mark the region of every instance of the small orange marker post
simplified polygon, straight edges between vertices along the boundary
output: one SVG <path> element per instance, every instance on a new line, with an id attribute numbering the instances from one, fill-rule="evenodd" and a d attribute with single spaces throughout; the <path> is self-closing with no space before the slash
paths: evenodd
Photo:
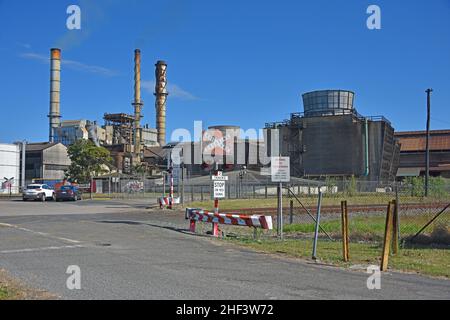
<path id="1" fill-rule="evenodd" d="M 342 227 L 342 231 L 343 251 L 343 258 L 344 262 L 348 262 L 350 260 L 349 251 L 349 231 L 348 216 L 348 212 L 347 201 L 342 201 L 341 204 L 341 209 Z"/>

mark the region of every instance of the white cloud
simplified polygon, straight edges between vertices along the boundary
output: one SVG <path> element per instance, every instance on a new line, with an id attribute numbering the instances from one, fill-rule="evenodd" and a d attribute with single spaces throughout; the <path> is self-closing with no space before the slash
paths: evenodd
<path id="1" fill-rule="evenodd" d="M 49 57 L 47 57 L 43 55 L 32 53 L 22 53 L 24 54 L 20 54 L 20 57 L 28 59 L 31 59 L 38 60 L 44 63 L 49 63 Z"/>
<path id="2" fill-rule="evenodd" d="M 97 74 L 110 77 L 118 75 L 116 74 L 118 73 L 113 70 L 99 66 L 86 64 L 76 61 L 72 60 L 62 59 L 61 64 L 70 68 L 74 70 Z M 49 63 L 50 59 L 49 57 L 41 54 L 31 53 L 24 53 L 19 56 L 26 59 L 36 60 L 44 63 Z"/>
<path id="3" fill-rule="evenodd" d="M 21 47 L 29 50 L 30 49 L 33 47 L 31 45 L 27 43 L 17 42 L 16 44 Z"/>
<path id="4" fill-rule="evenodd" d="M 182 100 L 189 101 L 198 100 L 200 99 L 193 94 L 183 89 L 179 86 L 175 84 L 168 83 L 167 89 L 169 93 L 169 95 L 175 98 Z M 155 81 L 153 80 L 151 81 L 142 81 L 142 88 L 149 93 L 152 94 L 155 92 Z"/>

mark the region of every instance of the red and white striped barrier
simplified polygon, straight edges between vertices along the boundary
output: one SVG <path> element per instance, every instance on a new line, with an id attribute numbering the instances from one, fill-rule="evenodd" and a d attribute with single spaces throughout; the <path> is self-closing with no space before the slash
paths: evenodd
<path id="1" fill-rule="evenodd" d="M 244 226 L 264 229 L 267 230 L 272 230 L 273 226 L 272 217 L 270 216 L 252 215 L 253 216 L 246 215 L 242 215 L 234 213 L 229 214 L 225 213 L 219 213 L 209 212 L 205 210 L 199 209 L 189 209 L 189 207 L 186 211 L 186 219 L 190 220 L 190 231 L 195 233 L 196 222 L 212 223 L 214 225 L 222 224 L 227 225 Z M 216 233 L 217 228 L 213 228 L 213 235 L 218 237 L 218 230 Z"/>
<path id="2" fill-rule="evenodd" d="M 161 209 L 167 207 L 169 207 L 170 209 L 171 206 L 176 204 L 180 204 L 181 202 L 180 198 L 162 197 L 158 199 L 158 203 L 159 203 Z"/>

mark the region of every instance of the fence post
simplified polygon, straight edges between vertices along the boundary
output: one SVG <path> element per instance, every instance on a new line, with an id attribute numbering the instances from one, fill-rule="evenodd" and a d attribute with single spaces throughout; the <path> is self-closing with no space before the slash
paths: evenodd
<path id="1" fill-rule="evenodd" d="M 399 246 L 399 232 L 398 213 L 398 205 L 397 200 L 394 200 L 393 203 L 394 208 L 393 221 L 393 235 L 392 248 L 393 252 L 391 252 L 395 255 L 398 254 Z"/>
<path id="2" fill-rule="evenodd" d="M 184 205 L 185 203 L 185 195 L 184 191 L 185 185 L 184 179 L 185 180 L 185 171 L 184 163 L 181 168 L 182 172 L 181 173 L 181 198 L 180 196 L 181 204 Z"/>
<path id="3" fill-rule="evenodd" d="M 167 196 L 166 195 L 166 177 L 164 173 L 163 175 L 163 197 Z"/>
<path id="4" fill-rule="evenodd" d="M 194 185 L 191 185 L 191 202 L 194 202 Z"/>
<path id="5" fill-rule="evenodd" d="M 268 199 L 268 186 L 266 183 L 265 188 L 265 199 Z"/>
<path id="6" fill-rule="evenodd" d="M 344 262 L 348 262 L 349 260 L 349 236 L 348 215 L 348 210 L 347 201 L 343 201 L 341 202 L 342 224 L 342 228 L 343 248 L 343 256 Z"/>
<path id="7" fill-rule="evenodd" d="M 283 184 L 281 183 L 279 183 L 278 190 L 278 201 L 277 220 L 277 229 L 280 240 L 284 240 L 283 227 Z"/>
<path id="8" fill-rule="evenodd" d="M 312 255 L 313 260 L 317 260 L 317 245 L 319 233 L 320 223 L 321 211 L 322 197 L 322 193 L 319 187 L 319 195 L 317 212 L 316 225 L 315 229 L 315 233 L 313 249 L 313 257 Z"/>
<path id="9" fill-rule="evenodd" d="M 387 212 L 386 223 L 384 239 L 383 251 L 382 254 L 381 266 L 380 270 L 384 272 L 388 270 L 388 265 L 390 250 L 391 243 L 393 232 L 393 202 L 390 202 L 388 206 Z"/>
<path id="10" fill-rule="evenodd" d="M 294 208 L 294 202 L 292 199 L 290 202 L 290 223 L 292 226 L 293 222 Z"/>
<path id="11" fill-rule="evenodd" d="M 201 196 L 201 202 L 205 201 L 204 200 L 204 196 L 203 187 L 201 184 L 200 188 Z"/>
<path id="12" fill-rule="evenodd" d="M 401 231 L 400 210 L 400 200 L 398 187 L 398 183 L 396 183 L 395 186 L 396 207 L 396 213 L 395 213 L 397 221 L 397 231 L 396 229 L 397 234 L 396 236 L 398 239 L 398 243 L 400 243 L 401 239 Z"/>

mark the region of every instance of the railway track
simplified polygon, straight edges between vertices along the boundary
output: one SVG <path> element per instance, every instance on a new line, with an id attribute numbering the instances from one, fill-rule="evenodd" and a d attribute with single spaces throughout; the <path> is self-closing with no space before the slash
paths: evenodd
<path id="1" fill-rule="evenodd" d="M 364 213 L 387 212 L 387 205 L 349 205 L 348 207 L 349 213 Z M 430 210 L 435 211 L 441 210 L 445 207 L 446 203 L 431 203 L 427 204 L 400 204 L 400 211 L 415 210 Z M 238 210 L 240 213 L 247 214 L 276 215 L 277 208 L 246 208 Z M 321 211 L 323 213 L 341 213 L 341 206 L 322 206 Z M 311 213 L 316 213 L 318 207 L 314 206 L 305 206 Z M 298 206 L 295 206 L 295 212 L 304 211 L 303 209 Z M 286 213 L 290 212 L 290 207 L 286 207 L 282 209 Z"/>

